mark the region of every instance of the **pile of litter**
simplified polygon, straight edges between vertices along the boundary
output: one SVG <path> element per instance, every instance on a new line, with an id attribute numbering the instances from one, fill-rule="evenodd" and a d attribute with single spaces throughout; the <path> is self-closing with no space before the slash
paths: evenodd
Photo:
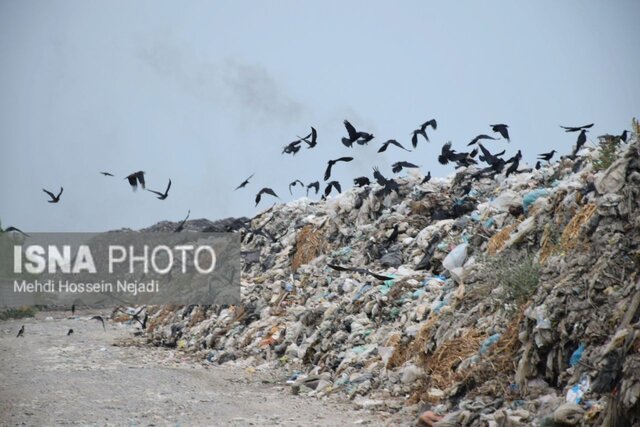
<path id="1" fill-rule="evenodd" d="M 270 208 L 250 221 L 228 219 L 217 225 L 221 229 L 243 233 L 242 306 L 157 306 L 149 311 L 148 340 L 157 345 L 176 347 L 215 364 L 244 363 L 263 370 L 276 369 L 289 371 L 292 392 L 319 397 L 341 392 L 361 408 L 419 416 L 422 425 L 459 426 L 595 425 L 616 426 L 640 424 L 640 146 L 636 135 L 620 147 L 618 159 L 605 170 L 595 172 L 591 159 L 598 157 L 598 148 L 581 150 L 580 156 L 506 178 L 472 180 L 473 168 L 464 169 L 453 176 L 424 183 L 419 175 L 399 179 L 399 191 L 385 194 L 377 184 L 350 190 L 319 203 L 304 199 Z M 216 223 L 188 221 L 184 230 L 215 228 Z M 170 229 L 171 223 L 160 223 L 157 227 Z"/>

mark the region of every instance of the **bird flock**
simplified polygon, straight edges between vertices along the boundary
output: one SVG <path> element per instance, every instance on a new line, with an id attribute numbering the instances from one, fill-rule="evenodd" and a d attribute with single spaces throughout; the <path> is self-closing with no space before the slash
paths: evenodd
<path id="1" fill-rule="evenodd" d="M 459 152 L 453 149 L 451 141 L 443 144 L 437 159 L 440 164 L 445 165 L 452 163 L 458 168 L 475 165 L 479 168 L 472 176 L 473 178 L 494 177 L 498 174 L 510 175 L 529 171 L 532 169 L 519 169 L 523 154 L 519 149 L 514 156 L 507 159 L 502 158 L 506 151 L 493 153 L 482 144 L 482 142 L 501 140 L 511 141 L 508 124 L 498 123 L 488 125 L 495 135 L 481 134 L 474 137 L 466 146 L 475 148 L 468 152 Z M 345 147 L 352 148 L 356 145 L 367 145 L 375 138 L 372 133 L 360 130 L 347 120 L 343 121 L 347 135 L 341 138 L 341 142 Z M 332 169 L 342 163 L 348 163 L 355 159 L 351 156 L 345 156 L 328 160 L 323 178 L 325 188 L 321 197 L 323 200 L 334 191 L 341 192 L 342 188 L 340 182 L 331 179 Z M 311 132 L 304 137 L 297 136 L 297 139 L 284 146 L 282 154 L 295 156 L 306 143 L 308 150 L 318 145 L 318 131 L 311 126 Z M 422 137 L 428 144 L 430 140 L 427 130 L 437 131 L 438 127 L 437 119 L 430 119 L 420 125 L 410 133 L 410 142 L 414 151 Z M 559 126 L 567 132 L 579 132 L 575 147 L 567 157 L 574 158 L 587 141 L 587 132 L 595 125 L 591 123 L 583 126 Z M 382 187 L 382 191 L 385 195 L 398 190 L 398 183 L 392 178 L 385 177 L 377 166 L 373 166 L 373 180 Z M 301 180 L 297 179 L 288 184 L 289 193 L 293 194 L 291 189 L 299 186 L 306 189 L 307 197 L 310 190 L 314 190 L 316 195 L 320 192 L 320 181 L 314 181 L 305 185 Z M 407 152 L 413 152 L 395 139 L 389 139 L 382 143 L 377 152 L 384 153 L 392 146 Z M 392 164 L 391 171 L 396 174 L 406 169 L 417 169 L 421 167 L 409 161 L 399 161 Z M 264 195 L 280 198 L 272 187 L 264 187 L 256 194 L 255 201 L 256 206 L 260 203 Z M 557 152 L 555 149 L 549 152 L 538 154 L 535 168 L 540 170 L 542 161 L 549 163 Z M 364 187 L 373 183 L 366 175 L 353 178 L 354 187 Z M 234 189 L 236 190 L 245 188 L 256 174 L 252 174 Z M 432 178 L 429 170 L 420 183 L 428 182 Z M 626 130 L 618 137 L 626 143 L 627 135 Z M 480 162 L 484 163 L 484 167 L 477 166 Z"/>
<path id="2" fill-rule="evenodd" d="M 443 165 L 451 163 L 457 168 L 479 165 L 479 161 L 485 164 L 472 174 L 472 178 L 494 177 L 498 174 L 511 175 L 531 170 L 519 168 L 522 155 L 520 150 L 512 157 L 504 159 L 505 150 L 493 153 L 480 142 L 503 140 L 510 142 L 509 126 L 501 123 L 488 125 L 495 135 L 478 134 L 466 146 L 475 148 L 467 152 L 459 152 L 453 149 L 451 141 L 444 143 L 437 158 L 438 162 Z M 408 153 L 417 149 L 421 139 L 430 144 L 428 129 L 435 131 L 439 128 L 436 119 L 430 119 L 421 124 L 409 134 L 412 150 L 407 148 L 396 139 L 388 139 L 381 144 L 376 153 L 385 153 L 391 146 Z M 338 180 L 331 180 L 333 168 L 354 161 L 354 156 L 343 156 L 328 160 L 323 179 L 325 186 L 321 198 L 325 199 L 334 191 L 342 193 L 342 186 Z M 362 146 L 367 145 L 375 138 L 372 133 L 356 129 L 347 119 L 343 121 L 347 135 L 341 138 L 341 142 L 345 147 L 353 148 L 354 144 Z M 298 135 L 296 139 L 283 147 L 282 154 L 295 156 L 305 144 L 308 150 L 318 146 L 318 131 L 312 126 L 310 133 L 302 137 Z M 134 192 L 139 186 L 153 194 L 161 201 L 168 198 L 172 183 L 170 178 L 164 192 L 146 189 L 145 171 L 136 171 L 124 177 Z M 566 133 L 578 133 L 576 144 L 569 157 L 574 158 L 587 141 L 587 133 L 595 125 L 591 123 L 583 126 L 560 126 Z M 382 187 L 382 192 L 386 195 L 392 192 L 398 192 L 399 186 L 395 179 L 383 176 L 378 167 L 373 166 L 373 180 Z M 293 194 L 292 189 L 298 187 L 306 190 L 306 196 L 312 190 L 316 196 L 320 191 L 320 179 L 306 184 L 296 178 L 288 184 L 289 193 Z M 392 164 L 391 171 L 396 174 L 406 169 L 417 169 L 421 167 L 409 161 L 399 161 Z M 280 198 L 271 187 L 262 187 L 255 196 L 255 207 L 261 202 L 264 196 Z M 549 163 L 557 152 L 555 149 L 549 152 L 538 154 L 535 169 L 541 169 L 541 160 Z M 64 188 L 60 187 L 60 191 L 56 194 L 46 189 L 42 189 L 49 197 L 48 203 L 55 204 L 60 203 Z M 354 187 L 364 187 L 373 183 L 366 175 L 353 178 Z M 236 187 L 234 191 L 247 187 L 256 173 L 252 174 Z M 183 230 L 191 210 L 173 231 L 178 232 Z M 10 226 L 3 232 L 17 232 L 29 236 L 16 227 Z M 628 130 L 624 130 L 617 138 L 626 142 Z M 427 182 L 432 178 L 429 170 L 421 182 Z M 98 172 L 106 177 L 115 177 L 112 173 L 105 171 Z"/>

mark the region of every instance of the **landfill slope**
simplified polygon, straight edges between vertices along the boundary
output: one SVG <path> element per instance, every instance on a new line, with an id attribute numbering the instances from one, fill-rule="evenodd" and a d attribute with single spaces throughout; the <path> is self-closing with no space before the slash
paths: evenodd
<path id="1" fill-rule="evenodd" d="M 593 160 L 599 157 L 599 148 L 583 149 L 578 156 L 515 175 L 473 179 L 474 168 L 461 169 L 450 177 L 422 183 L 422 175 L 399 178 L 399 191 L 387 194 L 376 184 L 352 189 L 318 203 L 307 199 L 276 205 L 252 219 L 248 227 L 226 227 L 243 234 L 242 306 L 154 307 L 149 320 L 148 338 L 153 344 L 179 348 L 216 364 L 247 362 L 289 372 L 292 392 L 318 397 L 339 393 L 363 408 L 420 417 L 422 425 L 460 426 L 593 425 L 617 426 L 640 425 L 640 144 L 635 135 L 618 150 L 616 162 L 597 172 Z M 366 269 L 359 271 L 335 271 L 328 264 Z M 187 222 L 185 229 L 200 229 L 196 223 Z"/>

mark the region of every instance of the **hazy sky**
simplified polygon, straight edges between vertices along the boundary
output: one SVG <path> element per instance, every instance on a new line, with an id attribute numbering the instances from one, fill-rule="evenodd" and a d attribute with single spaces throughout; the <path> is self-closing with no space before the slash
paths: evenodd
<path id="1" fill-rule="evenodd" d="M 354 176 L 370 175 L 375 164 L 389 177 L 391 162 L 408 160 L 437 176 L 450 175 L 454 166 L 438 166 L 436 158 L 443 143 L 450 140 L 460 152 L 477 133 L 490 133 L 489 123 L 509 123 L 512 142 L 487 143 L 513 154 L 519 147 L 530 162 L 539 153 L 556 148 L 568 153 L 577 135 L 560 132 L 559 124 L 580 125 L 595 121 L 591 139 L 603 133 L 620 133 L 640 111 L 640 2 L 634 0 L 610 2 L 578 0 L 519 2 L 508 1 L 404 2 L 358 1 L 187 1 L 0 1 L 0 221 L 30 231 L 100 231 L 123 227 L 140 228 L 164 219 L 179 220 L 191 209 L 191 218 L 252 215 L 274 201 L 268 196 L 254 209 L 254 194 L 264 186 L 270 186 L 286 201 L 305 193 L 298 188 L 291 197 L 286 186 L 297 177 L 306 183 L 321 179 L 328 159 L 350 154 L 357 160 L 334 167 L 334 175 L 348 189 Z M 410 145 L 410 131 L 429 118 L 438 119 L 438 130 L 430 132 L 431 144 L 422 143 L 412 154 L 390 148 L 384 155 L 375 154 L 380 143 L 392 137 Z M 132 192 L 123 177 L 137 170 L 146 170 L 149 189 L 164 190 L 169 178 L 174 182 L 169 197 L 162 202 L 146 191 Z M 343 118 L 376 136 L 369 147 L 343 147 Z M 319 145 L 313 150 L 302 149 L 296 156 L 281 155 L 282 147 L 309 130 L 310 125 L 317 127 Z M 42 187 L 57 192 L 60 186 L 66 188 L 59 205 L 48 204 Z M 246 189 L 232 190 L 254 171 L 256 175 Z M 98 174 L 102 170 L 113 172 L 115 179 Z"/>

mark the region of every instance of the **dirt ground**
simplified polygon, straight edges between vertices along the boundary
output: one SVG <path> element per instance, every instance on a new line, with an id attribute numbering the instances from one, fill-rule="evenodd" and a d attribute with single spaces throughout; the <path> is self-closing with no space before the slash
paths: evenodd
<path id="1" fill-rule="evenodd" d="M 0 425 L 46 425 L 207 426 L 229 425 L 234 426 L 267 425 L 304 426 L 321 425 L 386 425 L 390 422 L 367 411 L 357 409 L 350 403 L 341 401 L 339 396 L 326 400 L 292 395 L 284 380 L 267 382 L 261 372 L 253 373 L 241 366 L 209 365 L 188 360 L 176 350 L 122 344 L 130 341 L 137 327 L 106 321 L 106 332 L 99 322 L 89 320 L 96 312 L 77 313 L 75 318 L 67 317 L 70 313 L 55 312 L 40 313 L 34 318 L 0 322 Z M 15 338 L 23 323 L 26 331 L 23 338 Z M 67 336 L 68 329 L 74 329 L 74 334 Z"/>

